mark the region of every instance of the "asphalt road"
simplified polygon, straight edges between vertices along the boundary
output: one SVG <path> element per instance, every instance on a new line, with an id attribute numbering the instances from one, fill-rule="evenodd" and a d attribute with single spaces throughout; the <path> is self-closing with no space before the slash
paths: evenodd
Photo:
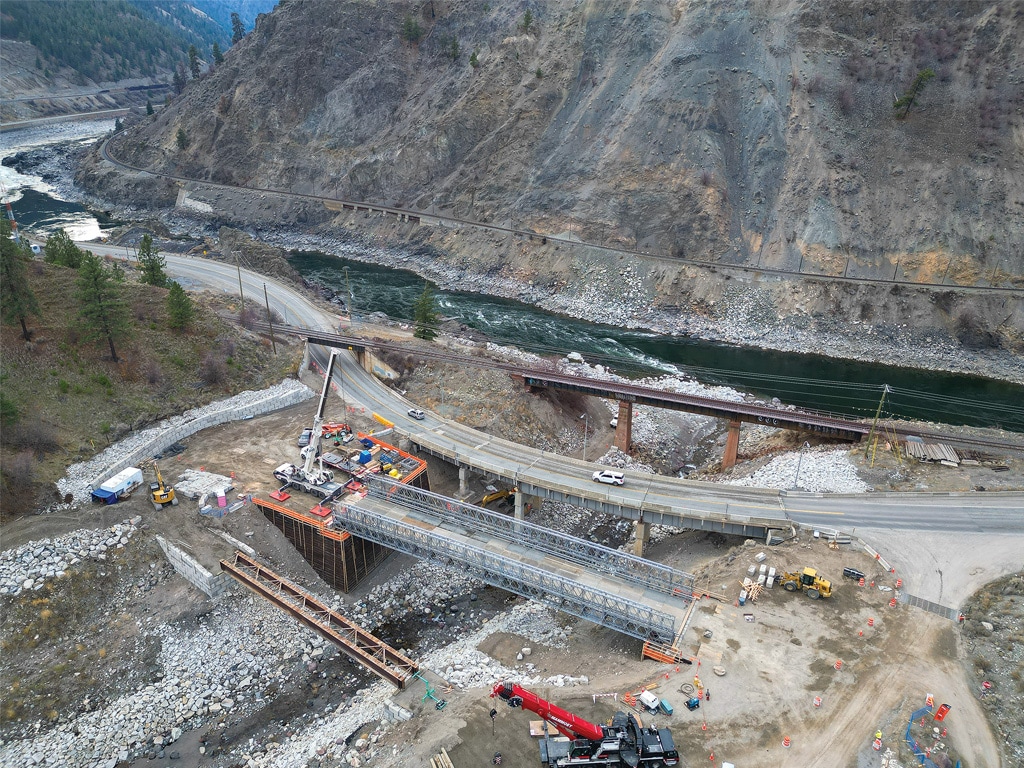
<path id="1" fill-rule="evenodd" d="M 539 486 L 562 489 L 576 495 L 636 507 L 680 510 L 680 514 L 736 519 L 756 518 L 777 521 L 781 527 L 789 521 L 858 535 L 884 553 L 902 572 L 916 577 L 915 594 L 928 598 L 958 601 L 986 580 L 1024 567 L 1024 493 L 817 495 L 735 487 L 627 472 L 627 484 L 622 487 L 598 486 L 590 478 L 597 465 L 504 441 L 428 412 L 424 420 L 414 420 L 406 414 L 413 405 L 363 369 L 351 355 L 340 355 L 335 375 L 348 400 L 384 416 L 418 441 L 454 451 L 464 463 L 493 467 L 509 478 L 528 479 Z M 290 323 L 316 329 L 337 329 L 341 319 L 320 308 L 295 289 L 264 276 L 241 269 L 242 288 L 246 296 L 262 302 L 265 285 L 271 306 Z M 238 293 L 239 272 L 232 264 L 164 253 L 167 273 L 188 288 Z M 91 244 L 79 244 L 99 254 L 125 258 L 125 248 Z M 330 351 L 312 346 L 310 353 L 324 365 Z"/>
<path id="2" fill-rule="evenodd" d="M 536 450 L 496 438 L 428 413 L 426 420 L 414 420 L 405 413 L 414 406 L 361 368 L 350 355 L 340 355 L 339 385 L 345 388 L 346 398 L 383 415 L 420 441 L 456 451 L 464 462 L 499 466 L 507 476 L 529 477 L 538 485 L 575 490 L 579 495 L 629 506 L 642 505 L 716 517 L 725 515 L 776 520 L 783 524 L 788 520 L 849 531 L 858 527 L 889 529 L 959 531 L 977 533 L 1024 533 L 1024 493 L 817 495 L 739 488 L 629 472 L 624 487 L 596 486 L 589 477 L 597 465 Z M 263 303 L 265 286 L 270 303 L 290 324 L 323 330 L 337 330 L 342 319 L 317 307 L 298 291 L 271 278 L 242 269 L 242 289 L 249 299 Z M 232 264 L 164 253 L 167 273 L 188 288 L 238 293 L 239 271 Z M 126 257 L 126 248 L 82 243 L 96 254 Z M 316 347 L 311 353 L 324 365 L 328 352 Z"/>

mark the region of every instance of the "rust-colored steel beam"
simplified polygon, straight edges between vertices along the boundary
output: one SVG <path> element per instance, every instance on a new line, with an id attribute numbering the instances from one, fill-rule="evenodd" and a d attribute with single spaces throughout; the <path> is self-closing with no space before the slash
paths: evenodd
<path id="1" fill-rule="evenodd" d="M 335 644 L 350 657 L 400 689 L 405 687 L 419 669 L 418 665 L 373 635 L 322 603 L 312 595 L 286 580 L 240 551 L 236 551 L 233 560 L 221 560 L 222 569 L 233 577 Z"/>

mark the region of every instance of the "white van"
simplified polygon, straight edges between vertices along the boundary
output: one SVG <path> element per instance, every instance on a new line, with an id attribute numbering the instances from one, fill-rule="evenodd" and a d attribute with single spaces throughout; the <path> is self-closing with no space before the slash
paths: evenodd
<path id="1" fill-rule="evenodd" d="M 601 483 L 622 486 L 624 483 L 624 475 L 622 472 L 610 470 L 595 471 L 592 477 L 593 481 Z"/>

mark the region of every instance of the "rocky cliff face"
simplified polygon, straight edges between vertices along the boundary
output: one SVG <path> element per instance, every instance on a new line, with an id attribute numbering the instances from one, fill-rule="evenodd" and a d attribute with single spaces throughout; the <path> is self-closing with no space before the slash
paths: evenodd
<path id="1" fill-rule="evenodd" d="M 242 184 L 253 183 L 436 210 L 468 218 L 508 222 L 551 233 L 571 231 L 591 242 L 626 245 L 654 253 L 798 270 L 890 278 L 894 269 L 973 282 L 1021 274 L 1024 132 L 1022 62 L 1024 11 L 1017 3 L 949 1 L 894 3 L 837 0 L 522 2 L 486 4 L 471 0 L 383 3 L 288 0 L 230 52 L 226 62 L 132 138 L 134 159 L 189 175 Z M 897 119 L 892 103 L 926 67 L 935 72 L 904 120 Z M 415 44 L 401 35 L 408 18 L 423 34 Z M 175 142 L 178 127 L 186 132 L 190 146 L 181 152 Z"/>

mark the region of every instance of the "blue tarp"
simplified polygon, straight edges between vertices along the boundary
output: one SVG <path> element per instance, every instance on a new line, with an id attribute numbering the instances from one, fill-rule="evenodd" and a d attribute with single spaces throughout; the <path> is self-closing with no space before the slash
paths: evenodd
<path id="1" fill-rule="evenodd" d="M 100 488 L 93 491 L 92 496 L 95 500 L 103 502 L 109 505 L 117 502 L 118 500 L 117 494 Z"/>

